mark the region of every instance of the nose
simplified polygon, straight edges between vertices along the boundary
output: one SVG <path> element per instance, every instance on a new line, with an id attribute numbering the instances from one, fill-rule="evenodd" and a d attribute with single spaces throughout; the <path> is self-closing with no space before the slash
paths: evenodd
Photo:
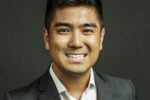
<path id="1" fill-rule="evenodd" d="M 72 33 L 72 35 L 70 39 L 69 46 L 70 48 L 79 49 L 77 48 L 82 48 L 83 46 L 82 40 L 82 36 L 81 36 L 80 32 L 76 32 Z"/>

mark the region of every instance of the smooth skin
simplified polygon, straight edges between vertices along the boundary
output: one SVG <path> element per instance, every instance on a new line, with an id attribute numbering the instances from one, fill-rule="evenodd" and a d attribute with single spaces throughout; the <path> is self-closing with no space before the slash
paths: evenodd
<path id="1" fill-rule="evenodd" d="M 90 74 L 90 70 L 97 60 L 100 52 L 102 49 L 102 45 L 105 32 L 105 29 L 101 27 L 99 23 L 100 21 L 96 12 L 95 8 L 86 6 L 79 6 L 77 7 L 66 7 L 61 9 L 57 9 L 55 12 L 52 22 L 50 24 L 50 28 L 48 29 L 44 28 L 44 37 L 45 47 L 48 51 L 52 59 L 53 63 L 53 67 L 52 67 L 54 71 L 57 76 L 67 89 L 69 94 L 78 99 L 78 100 L 81 98 L 82 94 L 86 88 L 89 80 Z"/>

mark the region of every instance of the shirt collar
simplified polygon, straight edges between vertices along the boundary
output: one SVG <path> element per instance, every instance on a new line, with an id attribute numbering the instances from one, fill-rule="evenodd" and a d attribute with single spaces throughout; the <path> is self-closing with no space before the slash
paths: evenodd
<path id="1" fill-rule="evenodd" d="M 52 66 L 54 64 L 51 64 L 50 69 L 50 75 L 52 76 L 52 80 L 53 79 L 57 89 L 59 93 L 59 94 L 64 92 L 67 91 L 67 90 L 63 84 L 58 78 L 54 72 Z M 88 85 L 88 86 L 86 90 L 90 89 L 91 87 L 95 87 L 96 85 L 95 86 L 94 73 L 92 67 L 91 69 L 90 79 Z"/>
<path id="2" fill-rule="evenodd" d="M 92 87 L 91 86 L 95 87 L 96 86 L 95 83 L 94 72 L 92 68 L 91 69 L 90 80 L 89 81 L 88 88 Z"/>
<path id="3" fill-rule="evenodd" d="M 51 63 L 50 70 L 50 75 L 52 76 L 52 80 L 53 79 L 57 89 L 59 93 L 61 93 L 65 91 L 66 91 L 66 89 L 64 85 L 62 83 L 58 78 L 54 72 L 52 68 L 53 63 L 52 65 Z"/>

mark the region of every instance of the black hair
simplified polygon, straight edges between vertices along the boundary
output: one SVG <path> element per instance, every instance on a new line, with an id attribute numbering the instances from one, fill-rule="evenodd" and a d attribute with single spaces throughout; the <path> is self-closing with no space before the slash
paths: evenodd
<path id="1" fill-rule="evenodd" d="M 50 25 L 55 13 L 56 9 L 59 9 L 64 7 L 73 6 L 90 6 L 95 8 L 97 12 L 98 16 L 100 20 L 100 22 L 99 22 L 102 28 L 104 26 L 103 23 L 104 18 L 103 17 L 103 9 L 101 0 L 47 0 L 46 8 L 45 19 L 45 28 L 49 29 Z"/>

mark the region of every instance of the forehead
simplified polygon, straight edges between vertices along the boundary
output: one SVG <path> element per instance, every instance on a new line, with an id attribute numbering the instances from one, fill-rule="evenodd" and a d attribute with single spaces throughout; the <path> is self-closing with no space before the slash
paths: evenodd
<path id="1" fill-rule="evenodd" d="M 72 6 L 74 7 L 70 6 L 72 7 L 67 7 L 56 9 L 52 22 L 59 22 L 63 21 L 63 22 L 78 23 L 85 23 L 83 22 L 88 23 L 86 22 L 95 23 L 99 23 L 99 19 L 96 11 L 94 7 L 84 6 Z"/>

